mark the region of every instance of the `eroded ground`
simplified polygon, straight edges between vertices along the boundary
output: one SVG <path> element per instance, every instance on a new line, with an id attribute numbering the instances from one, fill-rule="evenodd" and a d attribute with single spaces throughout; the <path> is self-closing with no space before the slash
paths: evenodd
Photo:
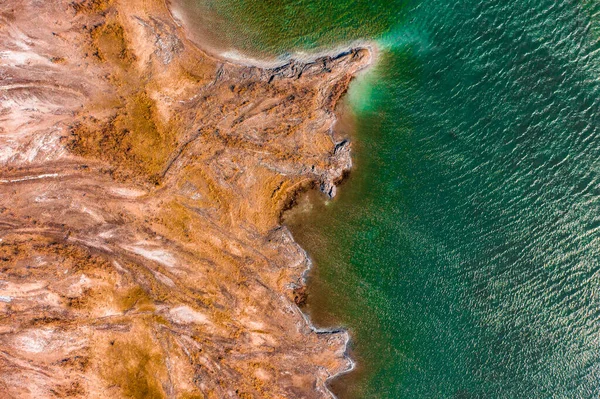
<path id="1" fill-rule="evenodd" d="M 368 50 L 359 50 L 305 64 L 295 62 L 270 70 L 235 65 L 210 58 L 187 40 L 161 1 L 61 1 L 8 0 L 0 3 L 0 398 L 84 397 L 105 398 L 327 398 L 326 379 L 350 366 L 345 354 L 346 333 L 318 334 L 311 329 L 294 303 L 294 288 L 299 287 L 308 260 L 286 229 L 279 226 L 281 212 L 298 189 L 314 185 L 333 196 L 336 182 L 350 165 L 349 145 L 333 134 L 334 107 L 354 74 L 371 60 Z"/>

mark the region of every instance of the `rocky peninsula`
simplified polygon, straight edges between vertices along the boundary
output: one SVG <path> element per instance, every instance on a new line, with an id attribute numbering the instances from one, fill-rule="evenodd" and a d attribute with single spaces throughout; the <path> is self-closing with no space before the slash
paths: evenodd
<path id="1" fill-rule="evenodd" d="M 336 184 L 351 166 L 350 143 L 333 131 L 336 105 L 354 75 L 371 62 L 369 49 L 355 49 L 305 62 L 291 61 L 272 69 L 247 66 L 209 56 L 189 40 L 162 0 L 58 0 L 50 2 L 7 0 L 0 7 L 0 396 L 18 398 L 329 398 L 326 380 L 352 366 L 346 355 L 346 332 L 316 332 L 296 305 L 302 301 L 302 276 L 310 262 L 281 222 L 281 214 L 299 190 L 316 187 L 333 197 Z"/>

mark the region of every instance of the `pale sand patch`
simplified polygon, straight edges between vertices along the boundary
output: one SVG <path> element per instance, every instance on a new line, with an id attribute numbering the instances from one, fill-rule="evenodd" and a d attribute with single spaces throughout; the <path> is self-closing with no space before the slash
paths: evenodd
<path id="1" fill-rule="evenodd" d="M 111 188 L 109 191 L 118 196 L 129 198 L 137 198 L 147 194 L 145 191 L 141 190 L 134 189 L 128 188 Z"/>
<path id="2" fill-rule="evenodd" d="M 209 323 L 208 317 L 205 315 L 192 309 L 189 307 L 184 305 L 171 309 L 169 313 L 174 321 L 181 324 L 205 324 Z"/>
<path id="3" fill-rule="evenodd" d="M 162 249 L 150 249 L 142 247 L 139 244 L 135 246 L 121 246 L 125 249 L 143 257 L 169 267 L 174 267 L 176 264 L 176 260 L 174 256 L 169 252 Z"/>

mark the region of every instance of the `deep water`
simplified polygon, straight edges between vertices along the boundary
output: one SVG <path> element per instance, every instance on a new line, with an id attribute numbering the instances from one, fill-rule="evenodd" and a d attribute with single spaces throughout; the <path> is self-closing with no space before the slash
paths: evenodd
<path id="1" fill-rule="evenodd" d="M 331 45 L 362 38 L 376 39 L 382 48 L 378 64 L 352 84 L 347 101 L 357 115 L 354 143 L 355 169 L 335 200 L 327 203 L 311 196 L 288 221 L 299 241 L 317 264 L 310 279 L 308 312 L 320 324 L 342 324 L 351 330 L 359 370 L 336 381 L 332 388 L 343 398 L 595 398 L 600 396 L 600 79 L 599 2 L 554 0 L 480 0 L 411 2 L 330 0 L 278 1 L 195 0 L 195 6 L 221 15 L 231 46 L 255 54 L 276 54 Z"/>

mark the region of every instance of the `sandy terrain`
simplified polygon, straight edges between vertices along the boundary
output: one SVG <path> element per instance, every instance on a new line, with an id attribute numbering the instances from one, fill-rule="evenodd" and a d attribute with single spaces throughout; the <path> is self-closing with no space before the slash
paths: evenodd
<path id="1" fill-rule="evenodd" d="M 334 108 L 354 74 L 370 62 L 369 50 L 356 50 L 306 63 L 292 62 L 273 70 L 231 64 L 208 56 L 187 40 L 161 0 L 118 0 L 64 1 L 11 0 L 0 2 L 0 398 L 86 397 L 93 398 L 327 398 L 326 379 L 350 367 L 345 354 L 346 333 L 318 333 L 311 328 L 294 302 L 308 258 L 280 223 L 281 213 L 299 189 L 315 186 L 334 196 L 336 183 L 351 165 L 349 144 L 333 134 Z"/>

